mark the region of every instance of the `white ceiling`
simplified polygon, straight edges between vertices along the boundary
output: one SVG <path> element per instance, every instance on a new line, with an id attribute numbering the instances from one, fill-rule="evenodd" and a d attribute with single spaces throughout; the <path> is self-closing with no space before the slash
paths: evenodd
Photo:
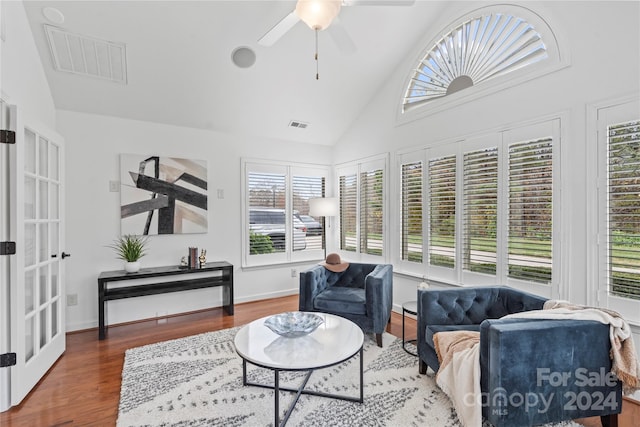
<path id="1" fill-rule="evenodd" d="M 295 7 L 295 1 L 59 1 L 24 1 L 27 13 L 57 108 L 238 134 L 329 145 L 335 143 L 401 61 L 421 43 L 446 2 L 417 0 L 412 6 L 343 6 L 340 15 L 341 23 L 356 44 L 357 52 L 349 54 L 342 53 L 326 31 L 319 34 L 320 80 L 315 80 L 316 68 L 314 57 L 315 41 L 313 32 L 301 21 L 272 47 L 259 46 L 257 40 Z M 52 24 L 42 15 L 43 7 L 55 7 L 65 16 L 64 23 L 57 25 L 65 30 L 104 40 L 125 43 L 128 79 L 126 85 L 54 70 L 43 24 Z M 231 61 L 231 51 L 240 46 L 248 46 L 257 53 L 256 63 L 248 69 L 237 68 Z M 291 120 L 311 123 L 307 129 L 288 128 Z"/>

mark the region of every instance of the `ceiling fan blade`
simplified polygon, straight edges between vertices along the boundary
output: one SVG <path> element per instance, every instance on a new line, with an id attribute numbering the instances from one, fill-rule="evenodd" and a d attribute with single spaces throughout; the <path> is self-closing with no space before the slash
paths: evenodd
<path id="1" fill-rule="evenodd" d="M 336 17 L 331 24 L 326 30 L 333 39 L 339 49 L 343 53 L 348 54 L 352 54 L 356 52 L 357 48 L 354 41 L 350 36 L 338 17 Z"/>
<path id="2" fill-rule="evenodd" d="M 415 2 L 415 0 L 343 0 L 342 6 L 412 6 Z"/>
<path id="3" fill-rule="evenodd" d="M 264 35 L 258 40 L 258 44 L 264 46 L 268 47 L 273 45 L 297 23 L 301 20 L 296 13 L 292 11 L 281 20 L 272 28 Z"/>

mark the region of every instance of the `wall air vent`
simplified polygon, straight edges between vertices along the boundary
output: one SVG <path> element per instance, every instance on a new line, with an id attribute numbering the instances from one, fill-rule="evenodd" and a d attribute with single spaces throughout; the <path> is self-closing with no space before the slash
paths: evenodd
<path id="1" fill-rule="evenodd" d="M 290 127 L 294 128 L 303 129 L 307 128 L 309 125 L 309 123 L 302 122 L 298 121 L 290 121 L 289 126 Z"/>
<path id="2" fill-rule="evenodd" d="M 123 84 L 127 84 L 126 67 L 126 44 L 107 41 L 83 35 L 71 33 L 63 29 L 45 24 L 45 30 L 52 55 L 55 70 L 81 75 L 90 76 Z"/>

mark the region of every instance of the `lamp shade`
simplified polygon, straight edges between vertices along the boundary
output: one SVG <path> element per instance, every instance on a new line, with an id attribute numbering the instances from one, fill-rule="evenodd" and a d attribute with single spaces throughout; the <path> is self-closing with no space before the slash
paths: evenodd
<path id="1" fill-rule="evenodd" d="M 339 203 L 338 198 L 332 197 L 327 198 L 315 198 L 309 199 L 309 215 L 319 217 L 331 217 L 339 215 Z"/>
<path id="2" fill-rule="evenodd" d="M 341 0 L 298 0 L 295 11 L 299 18 L 308 25 L 311 29 L 318 30 L 323 30 L 327 28 L 338 14 L 341 7 Z"/>

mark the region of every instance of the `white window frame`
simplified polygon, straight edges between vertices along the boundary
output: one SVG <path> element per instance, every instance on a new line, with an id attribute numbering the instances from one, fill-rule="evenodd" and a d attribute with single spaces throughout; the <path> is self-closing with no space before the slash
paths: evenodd
<path id="1" fill-rule="evenodd" d="M 609 282 L 607 261 L 608 253 L 608 243 L 607 239 L 608 231 L 608 192 L 608 171 L 607 167 L 608 153 L 608 138 L 607 129 L 609 125 L 640 119 L 640 104 L 639 95 L 637 95 L 604 102 L 588 107 L 587 116 L 590 127 L 587 131 L 597 150 L 591 150 L 592 155 L 590 164 L 597 173 L 591 174 L 597 178 L 590 180 L 590 188 L 598 191 L 587 191 L 588 194 L 598 194 L 587 202 L 597 214 L 588 216 L 590 227 L 593 231 L 590 235 L 590 248 L 587 266 L 589 270 L 587 274 L 590 292 L 589 304 L 600 307 L 613 309 L 619 313 L 630 323 L 640 324 L 640 301 L 609 294 L 608 290 Z"/>
<path id="2" fill-rule="evenodd" d="M 310 176 L 325 177 L 325 193 L 329 186 L 330 166 L 288 162 L 281 162 L 258 159 L 241 159 L 242 225 L 242 267 L 245 268 L 314 261 L 323 259 L 324 250 L 320 248 L 310 250 L 292 251 L 293 181 L 293 176 Z M 285 175 L 285 191 L 286 207 L 285 222 L 286 241 L 285 252 L 251 255 L 249 245 L 249 232 L 250 228 L 249 215 L 249 206 L 248 175 L 253 172 L 272 173 Z"/>
<path id="3" fill-rule="evenodd" d="M 388 227 L 389 220 L 388 207 L 389 165 L 389 154 L 384 154 L 342 164 L 336 166 L 335 171 L 335 192 L 340 198 L 340 191 L 339 184 L 341 176 L 351 175 L 356 174 L 357 178 L 356 219 L 356 251 L 344 251 L 340 248 L 339 235 L 339 230 L 337 235 L 337 251 L 343 258 L 352 260 L 356 262 L 379 263 L 388 259 L 389 250 Z M 380 169 L 383 171 L 383 213 L 382 254 L 378 255 L 370 254 L 361 252 L 361 226 L 360 222 L 361 204 L 360 200 L 361 190 L 361 173 Z M 340 214 L 337 218 L 337 225 L 336 229 L 340 230 Z"/>

